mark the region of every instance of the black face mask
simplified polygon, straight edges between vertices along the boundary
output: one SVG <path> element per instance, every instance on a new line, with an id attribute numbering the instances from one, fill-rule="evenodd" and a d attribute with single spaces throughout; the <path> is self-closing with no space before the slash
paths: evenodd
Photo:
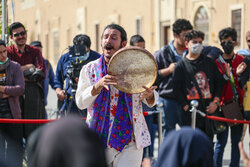
<path id="1" fill-rule="evenodd" d="M 231 41 L 225 41 L 227 42 L 222 42 L 221 45 L 225 53 L 228 54 L 232 53 L 232 52 L 234 48 L 234 43 Z"/>

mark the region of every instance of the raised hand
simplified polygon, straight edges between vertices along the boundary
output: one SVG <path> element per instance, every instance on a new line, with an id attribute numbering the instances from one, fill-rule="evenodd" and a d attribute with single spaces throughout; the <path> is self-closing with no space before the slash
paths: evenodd
<path id="1" fill-rule="evenodd" d="M 102 88 L 104 88 L 108 90 L 109 90 L 109 87 L 107 86 L 112 85 L 117 85 L 117 81 L 118 81 L 117 77 L 112 75 L 107 75 L 105 76 L 96 83 L 93 88 L 91 93 L 92 93 L 93 96 L 99 94 L 101 92 Z"/>
<path id="2" fill-rule="evenodd" d="M 141 93 L 140 98 L 141 100 L 145 98 L 147 100 L 148 104 L 153 104 L 154 102 L 154 90 L 158 87 L 156 86 L 152 86 L 149 88 L 145 86 L 141 86 L 145 89 L 145 91 Z"/>
<path id="3" fill-rule="evenodd" d="M 239 64 L 236 70 L 236 74 L 239 76 L 243 73 L 247 66 L 245 62 L 243 62 Z"/>
<path id="4" fill-rule="evenodd" d="M 230 68 L 230 64 L 228 63 L 225 64 L 225 69 L 226 75 L 230 78 L 231 69 Z"/>

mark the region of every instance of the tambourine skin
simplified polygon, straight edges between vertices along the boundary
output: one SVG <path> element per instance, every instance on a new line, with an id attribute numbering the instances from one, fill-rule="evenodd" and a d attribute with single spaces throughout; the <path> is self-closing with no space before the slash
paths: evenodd
<path id="1" fill-rule="evenodd" d="M 134 46 L 130 46 L 121 49 L 114 54 L 110 60 L 108 66 L 108 73 L 109 75 L 113 75 L 118 77 L 118 83 L 115 87 L 119 90 L 126 93 L 134 94 L 142 92 L 146 90 L 141 86 L 151 87 L 154 83 L 156 79 L 157 75 L 157 65 L 155 60 L 152 54 L 148 51 L 142 48 Z"/>

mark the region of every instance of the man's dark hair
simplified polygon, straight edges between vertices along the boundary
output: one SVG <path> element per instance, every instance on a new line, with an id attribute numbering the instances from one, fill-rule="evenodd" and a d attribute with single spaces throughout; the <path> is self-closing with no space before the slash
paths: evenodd
<path id="1" fill-rule="evenodd" d="M 115 24 L 112 24 L 108 25 L 105 27 L 103 32 L 107 29 L 115 29 L 119 31 L 120 31 L 121 35 L 121 41 L 124 42 L 122 41 L 127 41 L 127 34 L 123 27 L 119 26 L 121 25 Z M 103 37 L 103 34 L 102 35 Z"/>
<path id="2" fill-rule="evenodd" d="M 185 19 L 178 19 L 173 23 L 172 27 L 173 25 L 172 31 L 177 34 L 179 35 L 182 31 L 191 30 L 193 29 L 193 27 L 189 21 Z"/>
<path id="3" fill-rule="evenodd" d="M 0 47 L 2 45 L 6 47 L 6 45 L 5 41 L 0 39 Z"/>
<path id="4" fill-rule="evenodd" d="M 25 31 L 25 28 L 23 24 L 19 22 L 15 22 L 11 24 L 9 28 L 9 33 L 12 37 L 13 34 L 12 33 L 13 30 L 18 28 L 23 27 Z"/>
<path id="5" fill-rule="evenodd" d="M 33 41 L 29 44 L 32 46 L 38 47 L 42 48 L 42 43 L 39 41 Z"/>
<path id="6" fill-rule="evenodd" d="M 219 33 L 219 37 L 220 41 L 229 37 L 231 37 L 233 41 L 235 41 L 236 43 L 237 39 L 237 33 L 235 29 L 231 27 L 229 27 L 222 29 Z"/>
<path id="7" fill-rule="evenodd" d="M 82 36 L 85 38 L 83 38 L 85 46 L 88 48 L 90 48 L 91 44 L 91 42 L 90 37 L 85 34 Z"/>
<path id="8" fill-rule="evenodd" d="M 130 45 L 133 46 L 134 46 L 134 43 L 145 42 L 144 38 L 140 35 L 136 34 L 138 35 L 133 35 L 130 39 Z"/>
<path id="9" fill-rule="evenodd" d="M 184 38 L 185 38 L 185 41 L 189 41 L 195 38 L 202 38 L 203 41 L 204 39 L 204 33 L 202 31 L 192 30 L 186 34 Z"/>
<path id="10" fill-rule="evenodd" d="M 75 36 L 73 40 L 73 43 L 74 45 L 81 44 L 85 45 L 87 48 L 90 48 L 91 44 L 91 40 L 90 39 L 87 35 L 83 34 L 79 34 Z"/>

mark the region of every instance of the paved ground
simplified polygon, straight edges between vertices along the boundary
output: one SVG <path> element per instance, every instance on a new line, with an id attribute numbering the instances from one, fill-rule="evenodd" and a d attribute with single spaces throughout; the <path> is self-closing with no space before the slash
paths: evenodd
<path id="1" fill-rule="evenodd" d="M 49 113 L 49 117 L 52 118 L 56 118 L 56 111 L 57 101 L 57 97 L 54 91 L 50 89 L 48 97 L 48 104 L 46 108 Z M 223 166 L 229 166 L 231 155 L 231 144 L 230 139 L 229 137 L 225 150 L 223 162 Z M 249 154 L 249 142 L 250 142 L 249 138 L 249 134 L 247 132 L 244 139 L 244 145 L 245 149 Z M 157 158 L 158 150 L 158 139 L 156 139 L 155 144 L 155 150 L 154 154 Z M 241 160 L 241 167 L 245 167 L 244 166 Z M 216 138 L 213 140 L 216 141 Z"/>

